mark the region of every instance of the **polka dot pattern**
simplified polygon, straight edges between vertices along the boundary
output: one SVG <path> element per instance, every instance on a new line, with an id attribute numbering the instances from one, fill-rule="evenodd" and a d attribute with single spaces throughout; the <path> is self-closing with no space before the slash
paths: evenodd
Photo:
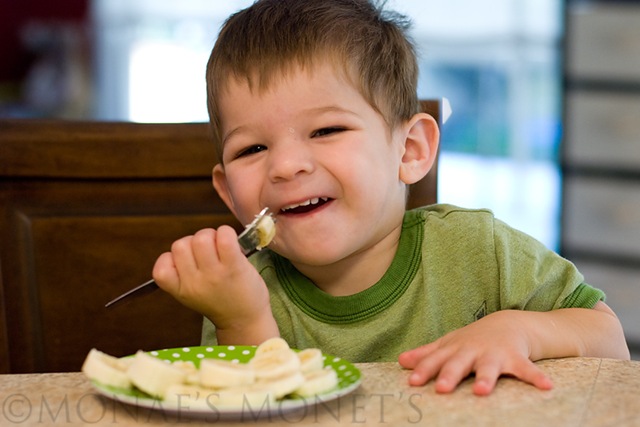
<path id="1" fill-rule="evenodd" d="M 247 363 L 255 355 L 255 347 L 251 346 L 201 346 L 197 347 L 187 347 L 152 351 L 150 354 L 161 359 L 171 362 L 179 360 L 184 361 L 190 361 L 198 367 L 202 359 L 211 358 L 231 361 L 237 363 Z M 337 374 L 339 383 L 338 384 L 338 389 L 349 389 L 359 384 L 361 377 L 360 371 L 351 363 L 341 358 L 327 355 L 323 355 L 324 366 L 329 367 L 335 370 Z"/>

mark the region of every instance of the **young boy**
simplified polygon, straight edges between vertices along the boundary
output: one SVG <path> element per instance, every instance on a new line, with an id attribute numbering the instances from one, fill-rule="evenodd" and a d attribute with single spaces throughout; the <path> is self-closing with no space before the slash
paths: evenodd
<path id="1" fill-rule="evenodd" d="M 467 210 L 443 204 L 405 212 L 406 188 L 425 176 L 433 164 L 440 134 L 432 117 L 419 111 L 416 95 L 417 64 L 402 17 L 385 12 L 365 0 L 261 0 L 227 19 L 212 53 L 207 70 L 209 110 L 219 161 L 213 169 L 213 187 L 241 223 L 248 223 L 266 205 L 275 213 L 277 233 L 270 247 L 247 259 L 242 254 L 231 226 L 203 230 L 175 242 L 157 261 L 153 275 L 159 285 L 184 304 L 208 318 L 203 333 L 204 344 L 258 344 L 269 337 L 282 336 L 295 348 L 316 347 L 354 362 L 397 360 L 412 371 L 409 384 L 422 385 L 434 378 L 437 392 L 451 392 L 468 374 L 475 373 L 474 392 L 480 395 L 491 393 L 500 375 L 512 375 L 541 389 L 550 389 L 552 383 L 532 361 L 548 358 L 574 356 L 629 358 L 621 326 L 614 313 L 605 305 L 602 292 L 586 284 L 574 266 L 529 237 L 496 220 L 487 210 Z"/>

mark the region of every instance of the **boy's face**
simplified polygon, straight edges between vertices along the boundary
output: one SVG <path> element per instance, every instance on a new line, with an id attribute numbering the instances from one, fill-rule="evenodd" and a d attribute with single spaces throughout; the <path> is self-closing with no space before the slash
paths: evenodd
<path id="1" fill-rule="evenodd" d="M 321 266 L 337 262 L 398 238 L 405 206 L 405 185 L 399 177 L 399 169 L 404 150 L 404 129 L 390 131 L 382 116 L 369 105 L 354 86 L 326 63 L 315 68 L 311 74 L 299 69 L 276 81 L 265 92 L 251 91 L 245 81 L 232 81 L 219 99 L 223 140 L 223 164 L 214 167 L 214 187 L 242 223 L 248 223 L 265 206 L 269 206 L 276 216 L 277 234 L 270 247 L 297 265 Z"/>

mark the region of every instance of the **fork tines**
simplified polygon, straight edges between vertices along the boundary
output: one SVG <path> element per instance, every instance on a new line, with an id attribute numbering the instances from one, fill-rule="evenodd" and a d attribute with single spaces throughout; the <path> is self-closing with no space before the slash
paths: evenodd
<path id="1" fill-rule="evenodd" d="M 238 241 L 245 256 L 249 256 L 257 251 L 260 243 L 260 238 L 257 229 L 259 223 L 264 217 L 271 214 L 268 207 L 266 207 L 258 214 L 257 214 L 252 222 L 246 226 L 245 230 L 238 236 Z"/>

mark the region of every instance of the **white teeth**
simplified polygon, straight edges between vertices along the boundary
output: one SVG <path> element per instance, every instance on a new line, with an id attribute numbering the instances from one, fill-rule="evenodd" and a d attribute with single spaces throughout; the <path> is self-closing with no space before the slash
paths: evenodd
<path id="1" fill-rule="evenodd" d="M 325 202 L 329 199 L 325 197 L 321 197 L 319 198 L 315 198 L 309 199 L 298 204 L 295 204 L 289 205 L 281 209 L 283 211 L 294 209 L 298 207 L 318 204 L 321 200 Z"/>

